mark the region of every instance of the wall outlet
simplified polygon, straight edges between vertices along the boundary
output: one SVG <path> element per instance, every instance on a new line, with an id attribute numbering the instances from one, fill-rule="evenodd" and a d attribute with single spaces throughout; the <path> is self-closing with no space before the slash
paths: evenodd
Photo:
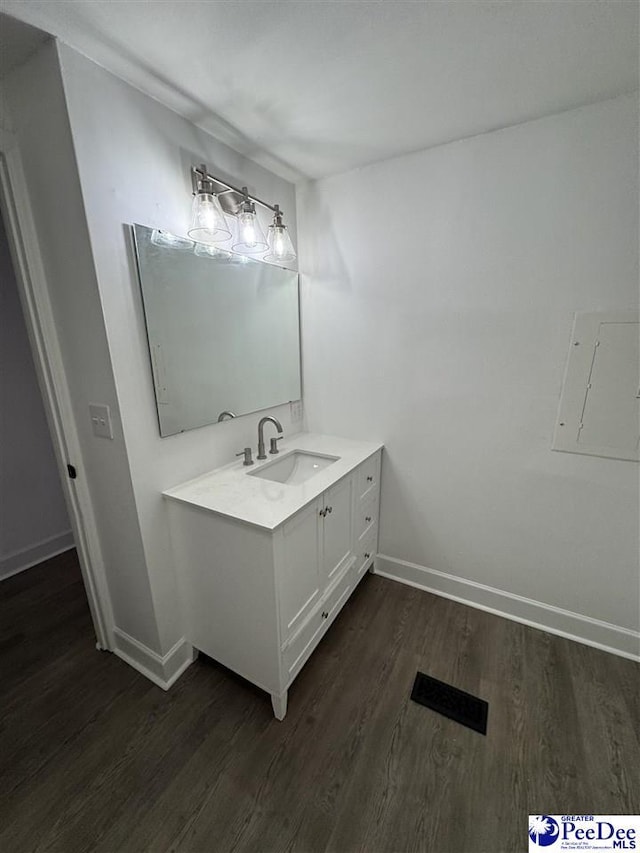
<path id="1" fill-rule="evenodd" d="M 89 404 L 89 410 L 93 433 L 96 437 L 100 437 L 108 439 L 113 439 L 113 432 L 109 406 L 105 404 Z"/>
<path id="2" fill-rule="evenodd" d="M 295 401 L 290 401 L 290 416 L 292 423 L 301 422 L 303 418 L 303 407 L 302 400 Z"/>

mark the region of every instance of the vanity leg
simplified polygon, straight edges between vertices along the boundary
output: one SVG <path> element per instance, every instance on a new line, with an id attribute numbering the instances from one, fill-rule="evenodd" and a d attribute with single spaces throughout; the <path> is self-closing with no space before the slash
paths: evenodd
<path id="1" fill-rule="evenodd" d="M 287 703 L 288 691 L 283 692 L 285 693 L 279 694 L 271 693 L 271 699 L 274 715 L 278 720 L 282 721 L 286 715 L 287 709 Z"/>

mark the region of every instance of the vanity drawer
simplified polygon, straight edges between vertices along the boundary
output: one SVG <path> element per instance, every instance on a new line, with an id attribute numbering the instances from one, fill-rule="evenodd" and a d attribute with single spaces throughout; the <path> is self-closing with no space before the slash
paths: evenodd
<path id="1" fill-rule="evenodd" d="M 325 620 L 328 628 L 339 612 L 349 596 L 354 586 L 354 576 L 352 570 L 355 563 L 355 558 L 352 558 L 348 567 L 339 581 L 330 589 L 325 598 L 322 610 L 326 613 Z"/>
<path id="2" fill-rule="evenodd" d="M 361 501 L 365 500 L 372 495 L 377 493 L 379 488 L 380 471 L 381 453 L 377 452 L 360 466 L 358 470 L 358 496 Z"/>
<path id="3" fill-rule="evenodd" d="M 377 493 L 372 495 L 367 500 L 358 502 L 355 509 L 355 513 L 354 526 L 358 543 L 377 525 L 378 517 L 378 497 Z"/>
<path id="4" fill-rule="evenodd" d="M 322 600 L 305 623 L 289 642 L 282 653 L 284 676 L 286 683 L 290 683 L 297 674 L 308 658 L 325 632 L 337 615 L 353 590 L 355 579 L 352 569 L 355 562 L 352 558 L 347 569 L 342 574 L 337 582 L 333 584 Z"/>
<path id="5" fill-rule="evenodd" d="M 359 545 L 356 557 L 355 571 L 356 583 L 358 583 L 362 576 L 371 565 L 377 551 L 377 530 L 373 530 L 365 536 Z"/>
<path id="6" fill-rule="evenodd" d="M 315 609 L 298 631 L 288 643 L 282 653 L 283 670 L 282 674 L 285 680 L 285 684 L 289 684 L 297 674 L 312 652 L 325 629 L 324 606 L 322 601 Z"/>

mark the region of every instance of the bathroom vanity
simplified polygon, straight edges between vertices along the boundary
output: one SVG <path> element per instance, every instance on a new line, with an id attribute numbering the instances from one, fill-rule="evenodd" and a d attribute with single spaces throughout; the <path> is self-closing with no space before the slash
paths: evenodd
<path id="1" fill-rule="evenodd" d="M 185 611 L 186 637 L 192 645 L 271 694 L 274 715 L 281 720 L 286 714 L 287 690 L 373 561 L 377 548 L 381 444 L 304 433 L 283 440 L 279 453 L 247 467 L 239 461 L 164 492 L 169 508 L 171 537 Z"/>

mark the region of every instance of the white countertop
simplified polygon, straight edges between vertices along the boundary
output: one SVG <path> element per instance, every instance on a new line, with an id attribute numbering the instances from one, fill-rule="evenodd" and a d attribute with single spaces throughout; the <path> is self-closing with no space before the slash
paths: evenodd
<path id="1" fill-rule="evenodd" d="M 380 449 L 382 444 L 307 433 L 299 433 L 283 439 L 280 443 L 280 456 L 268 455 L 267 459 L 245 467 L 241 460 L 214 470 L 163 492 L 167 498 L 186 503 L 269 530 L 273 530 Z M 298 449 L 341 458 L 320 471 L 302 484 L 284 484 L 248 475 L 291 451 Z"/>

